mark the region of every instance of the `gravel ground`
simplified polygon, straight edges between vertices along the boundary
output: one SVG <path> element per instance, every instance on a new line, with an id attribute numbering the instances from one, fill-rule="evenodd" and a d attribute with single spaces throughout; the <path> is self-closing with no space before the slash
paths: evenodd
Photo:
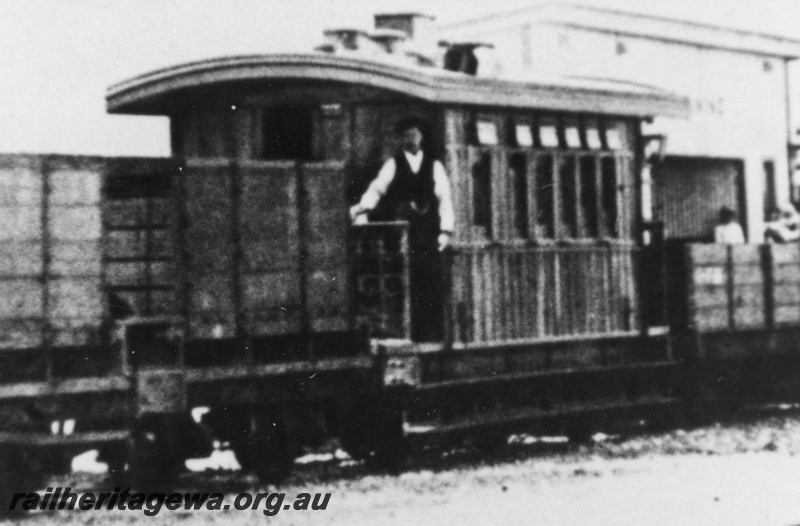
<path id="1" fill-rule="evenodd" d="M 543 443 L 519 437 L 506 451 L 487 459 L 465 450 L 444 455 L 418 455 L 406 472 L 397 477 L 377 474 L 358 464 L 335 460 L 300 466 L 288 484 L 278 490 L 287 494 L 287 503 L 300 492 L 326 492 L 332 495 L 326 511 L 285 510 L 266 518 L 261 511 L 161 511 L 156 517 L 145 517 L 138 511 L 51 512 L 25 517 L 25 525 L 60 523 L 73 524 L 226 524 L 243 525 L 265 520 L 272 524 L 425 525 L 457 524 L 630 525 L 800 525 L 800 415 L 788 414 L 728 424 L 620 439 L 596 435 L 597 442 L 576 447 L 560 443 Z M 225 503 L 232 503 L 236 492 L 275 491 L 275 488 L 257 488 L 251 479 L 228 475 L 209 475 L 184 478 L 182 491 L 228 491 Z M 97 485 L 98 476 L 76 475 L 58 483 L 89 487 Z"/>

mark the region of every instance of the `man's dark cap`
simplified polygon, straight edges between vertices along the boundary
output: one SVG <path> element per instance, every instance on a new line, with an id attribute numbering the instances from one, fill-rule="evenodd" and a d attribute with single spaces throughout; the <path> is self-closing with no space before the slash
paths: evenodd
<path id="1" fill-rule="evenodd" d="M 397 122 L 395 127 L 395 131 L 397 134 L 401 134 L 408 130 L 412 128 L 416 128 L 422 131 L 424 127 L 422 120 L 416 117 L 405 117 Z"/>

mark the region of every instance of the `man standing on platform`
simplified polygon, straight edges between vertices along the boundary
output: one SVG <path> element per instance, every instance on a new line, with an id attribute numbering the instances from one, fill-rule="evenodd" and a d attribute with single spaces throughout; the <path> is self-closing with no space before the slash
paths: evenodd
<path id="1" fill-rule="evenodd" d="M 356 223 L 366 215 L 380 207 L 390 219 L 409 221 L 409 249 L 412 340 L 417 341 L 441 341 L 443 322 L 441 285 L 443 281 L 441 253 L 449 246 L 454 226 L 454 215 L 449 181 L 442 164 L 422 149 L 423 127 L 417 119 L 408 118 L 400 121 L 396 128 L 401 147 L 394 157 L 387 160 L 358 203 L 350 209 L 351 219 Z"/>

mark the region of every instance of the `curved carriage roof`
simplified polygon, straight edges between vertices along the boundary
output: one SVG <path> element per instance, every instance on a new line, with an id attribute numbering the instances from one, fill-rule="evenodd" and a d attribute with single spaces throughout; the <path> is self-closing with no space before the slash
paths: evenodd
<path id="1" fill-rule="evenodd" d="M 188 90 L 226 88 L 242 83 L 280 81 L 309 81 L 332 82 L 367 86 L 399 93 L 433 103 L 532 108 L 639 117 L 663 116 L 684 117 L 688 115 L 688 99 L 650 86 L 600 79 L 578 78 L 556 78 L 522 82 L 475 77 L 434 68 L 414 67 L 366 58 L 321 54 L 282 54 L 226 57 L 189 63 L 151 72 L 111 86 L 107 94 L 107 110 L 111 113 L 159 115 L 169 114 L 175 97 Z"/>

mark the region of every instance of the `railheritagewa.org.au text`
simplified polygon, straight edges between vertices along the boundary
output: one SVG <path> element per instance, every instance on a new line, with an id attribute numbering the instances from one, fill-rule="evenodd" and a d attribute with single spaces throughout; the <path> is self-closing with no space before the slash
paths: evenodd
<path id="1" fill-rule="evenodd" d="M 64 510 L 126 510 L 143 512 L 146 516 L 155 516 L 163 510 L 171 511 L 206 510 L 216 511 L 233 510 L 241 511 L 250 510 L 262 510 L 264 515 L 273 516 L 283 510 L 307 511 L 312 510 L 326 510 L 330 501 L 331 493 L 299 493 L 292 497 L 282 493 L 239 493 L 227 502 L 223 493 L 149 493 L 133 492 L 129 489 L 115 488 L 113 492 L 94 493 L 90 492 L 75 493 L 70 487 L 49 488 L 44 492 L 14 493 L 8 505 L 8 510 L 26 512 Z"/>

